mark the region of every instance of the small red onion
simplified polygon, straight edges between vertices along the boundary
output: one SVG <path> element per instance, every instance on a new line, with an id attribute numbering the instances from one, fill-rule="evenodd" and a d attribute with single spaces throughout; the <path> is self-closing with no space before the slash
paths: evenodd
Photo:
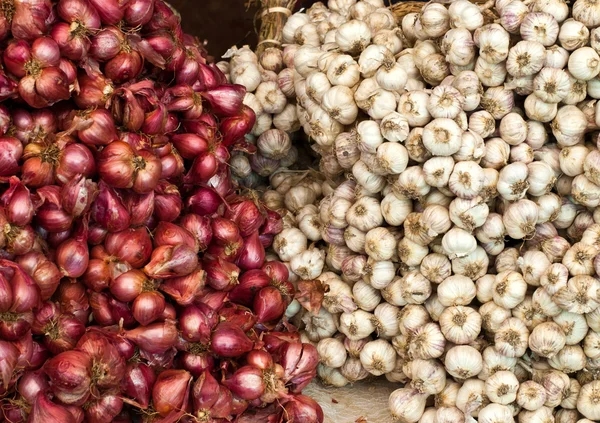
<path id="1" fill-rule="evenodd" d="M 53 185 L 43 187 L 37 190 L 37 194 L 42 202 L 41 206 L 37 211 L 37 220 L 40 226 L 49 232 L 55 233 L 69 231 L 73 222 L 73 216 L 68 213 L 62 208 L 61 199 L 61 189 L 57 186 Z"/>
<path id="2" fill-rule="evenodd" d="M 78 282 L 72 282 L 65 279 L 61 283 L 57 289 L 55 297 L 59 305 L 62 312 L 73 314 L 77 319 L 85 324 L 88 320 L 89 312 L 90 314 L 89 304 L 84 285 Z"/>
<path id="3" fill-rule="evenodd" d="M 200 304 L 198 306 L 190 305 L 184 308 L 179 315 L 179 325 L 183 338 L 189 342 L 195 342 L 208 343 L 210 340 L 212 330 L 216 325 L 218 321 L 216 313 L 206 305 Z"/>
<path id="4" fill-rule="evenodd" d="M 284 407 L 285 411 L 284 413 L 285 419 L 281 422 L 290 423 L 294 422 L 319 423 L 323 423 L 324 419 L 323 411 L 319 404 L 310 397 L 303 395 L 295 395 L 290 397 L 288 402 L 285 403 Z"/>
<path id="5" fill-rule="evenodd" d="M 78 76 L 79 91 L 78 93 L 74 93 L 73 98 L 77 106 L 81 109 L 86 109 L 96 107 L 104 107 L 107 101 L 111 95 L 114 89 L 110 80 L 100 73 L 80 72 Z"/>
<path id="6" fill-rule="evenodd" d="M 242 274 L 239 278 L 239 283 L 229 294 L 230 300 L 238 304 L 241 304 L 247 306 L 252 306 L 255 294 L 270 284 L 271 280 L 265 272 L 259 269 L 254 269 L 242 273 Z"/>
<path id="7" fill-rule="evenodd" d="M 285 311 L 286 306 L 283 299 L 280 291 L 274 287 L 270 286 L 261 289 L 254 298 L 253 305 L 253 309 L 257 316 L 259 323 L 271 322 L 281 317 Z"/>
<path id="8" fill-rule="evenodd" d="M 240 269 L 234 264 L 218 258 L 215 260 L 205 260 L 203 268 L 204 267 L 207 277 L 207 283 L 216 290 L 227 291 L 231 291 L 239 282 L 238 278 L 240 274 Z"/>
<path id="9" fill-rule="evenodd" d="M 136 403 L 140 405 L 142 409 L 147 409 L 151 398 L 152 389 L 156 380 L 156 376 L 154 370 L 144 363 L 139 363 L 133 362 L 128 364 L 125 373 L 125 375 L 121 383 L 121 388 L 124 394 L 135 399 Z"/>
<path id="10" fill-rule="evenodd" d="M 148 232 L 145 228 L 132 228 L 123 231 L 111 233 L 107 235 L 104 245 L 108 254 L 128 263 L 134 268 L 140 268 L 148 262 L 152 252 L 152 240 Z"/>
<path id="11" fill-rule="evenodd" d="M 124 230 L 129 227 L 130 221 L 130 216 L 119 193 L 102 181 L 99 181 L 99 191 L 98 196 L 91 209 L 91 216 L 100 226 L 106 229 L 110 232 L 118 232 Z"/>
<path id="12" fill-rule="evenodd" d="M 184 216 L 180 219 L 180 225 L 188 230 L 194 236 L 198 243 L 200 251 L 204 251 L 212 241 L 212 227 L 210 218 L 191 213 Z"/>
<path id="13" fill-rule="evenodd" d="M 90 356 L 85 352 L 74 350 L 69 350 L 61 353 L 49 359 L 44 366 L 44 371 L 49 378 L 52 389 L 56 397 L 64 404 L 77 405 L 83 405 L 90 395 L 91 375 L 91 368 L 92 364 Z"/>
<path id="14" fill-rule="evenodd" d="M 216 213 L 219 207 L 222 203 L 221 197 L 217 193 L 215 190 L 204 187 L 198 187 L 186 200 L 186 204 L 190 211 L 201 216 L 208 216 Z"/>
<path id="15" fill-rule="evenodd" d="M 265 383 L 263 379 L 263 371 L 253 366 L 248 365 L 240 368 L 229 379 L 225 380 L 224 385 L 228 387 L 233 394 L 245 400 L 254 400 L 262 396 L 265 391 Z"/>
<path id="16" fill-rule="evenodd" d="M 0 382 L 2 382 L 2 386 L 4 389 L 8 389 L 18 360 L 18 355 L 19 353 L 17 349 L 11 342 L 0 340 Z"/>
<path id="17" fill-rule="evenodd" d="M 151 192 L 146 194 L 138 194 L 131 191 L 128 191 L 123 194 L 122 200 L 124 205 L 130 216 L 129 225 L 134 227 L 137 226 L 145 225 L 154 212 L 155 197 L 155 193 Z"/>
<path id="18" fill-rule="evenodd" d="M 230 323 L 224 323 L 218 324 L 212 335 L 211 350 L 219 356 L 229 358 L 238 357 L 252 350 L 253 344 L 251 340 L 246 335 L 241 328 Z"/>
<path id="19" fill-rule="evenodd" d="M 274 363 L 273 364 L 273 359 L 271 355 L 267 351 L 261 350 L 254 350 L 249 352 L 246 358 L 248 364 L 262 370 L 266 370 L 272 368 Z"/>
<path id="20" fill-rule="evenodd" d="M 154 212 L 157 219 L 161 221 L 171 222 L 178 218 L 183 208 L 183 203 L 178 187 L 165 181 L 160 181 L 156 186 L 155 191 Z"/>
<path id="21" fill-rule="evenodd" d="M 77 345 L 77 349 L 88 354 L 91 362 L 91 372 L 93 387 L 94 390 L 115 388 L 119 386 L 125 373 L 126 366 L 124 358 L 116 347 L 105 334 L 98 330 L 92 328 L 81 338 Z"/>
<path id="22" fill-rule="evenodd" d="M 141 326 L 125 332 L 124 336 L 136 344 L 140 348 L 150 353 L 162 353 L 170 349 L 174 346 L 177 339 L 178 331 L 173 321 L 166 321 L 159 323 L 153 323 L 145 327 Z"/>
<path id="23" fill-rule="evenodd" d="M 197 240 L 188 230 L 180 226 L 167 222 L 160 222 L 154 232 L 154 246 L 157 247 L 164 245 L 169 245 L 174 246 L 180 244 L 184 244 L 198 252 L 199 249 Z"/>
<path id="24" fill-rule="evenodd" d="M 190 133 L 183 134 L 176 134 L 171 136 L 171 141 L 181 156 L 187 159 L 193 159 L 197 156 L 208 151 L 208 142 L 200 136 Z"/>
<path id="25" fill-rule="evenodd" d="M 121 411 L 123 407 L 123 401 L 120 396 L 108 393 L 110 394 L 103 395 L 99 398 L 93 401 L 88 402 L 85 406 L 85 418 L 87 423 L 104 423 L 109 421 L 114 422 L 113 418 L 117 416 Z"/>
<path id="26" fill-rule="evenodd" d="M 203 289 L 205 285 L 205 273 L 202 269 L 198 268 L 188 275 L 182 277 L 167 279 L 161 284 L 160 289 L 167 294 L 180 305 L 189 305 L 198 297 L 204 293 Z"/>
<path id="27" fill-rule="evenodd" d="M 90 179 L 86 179 L 83 175 L 77 175 L 65 184 L 61 190 L 61 204 L 63 209 L 73 217 L 80 217 L 89 211 L 98 193 L 97 184 Z"/>
<path id="28" fill-rule="evenodd" d="M 131 308 L 133 316 L 141 325 L 145 326 L 159 319 L 164 311 L 166 306 L 164 297 L 161 293 L 154 291 L 142 292 L 133 302 Z"/>
<path id="29" fill-rule="evenodd" d="M 19 379 L 17 387 L 18 393 L 27 401 L 31 404 L 33 404 L 37 396 L 41 392 L 46 392 L 49 387 L 48 380 L 44 373 L 40 371 L 26 371 Z"/>
<path id="30" fill-rule="evenodd" d="M 265 258 L 265 249 L 260 240 L 258 230 L 244 240 L 239 256 L 236 261 L 240 268 L 246 270 L 258 269 L 263 265 Z"/>
<path id="31" fill-rule="evenodd" d="M 77 423 L 76 419 L 66 407 L 57 404 L 49 400 L 46 394 L 42 393 L 36 397 L 32 404 L 31 412 L 28 419 L 28 423 Z"/>
<path id="32" fill-rule="evenodd" d="M 145 273 L 154 278 L 166 279 L 188 275 L 193 272 L 198 264 L 198 257 L 194 250 L 183 244 L 175 246 L 163 246 L 156 248 L 152 253 L 151 261 L 144 267 Z"/>
<path id="33" fill-rule="evenodd" d="M 318 362 L 318 356 L 316 348 L 313 345 L 296 342 L 294 343 L 285 343 L 281 348 L 280 353 L 280 358 L 279 362 L 284 369 L 284 378 L 292 393 L 297 393 L 301 392 L 303 388 L 307 386 L 316 374 L 316 369 Z"/>
<path id="34" fill-rule="evenodd" d="M 0 137 L 0 176 L 4 177 L 18 174 L 20 170 L 20 164 L 19 162 L 23 153 L 23 146 L 19 140 L 13 137 Z"/>
<path id="35" fill-rule="evenodd" d="M 181 353 L 179 360 L 179 365 L 183 368 L 190 372 L 193 376 L 197 378 L 206 370 L 211 371 L 215 366 L 215 361 L 213 357 L 207 352 L 198 352 L 200 353 L 188 352 L 187 351 Z"/>
<path id="36" fill-rule="evenodd" d="M 85 144 L 100 146 L 107 145 L 114 141 L 118 140 L 118 137 L 114 121 L 110 112 L 104 109 L 96 109 L 89 112 L 84 113 L 81 117 L 86 127 L 78 131 L 78 138 Z"/>
<path id="37" fill-rule="evenodd" d="M 175 411 L 186 410 L 189 400 L 190 386 L 192 381 L 192 377 L 190 373 L 184 370 L 178 370 L 173 369 L 160 372 L 152 390 L 152 396 L 154 408 L 161 416 L 166 416 Z"/>
<path id="38" fill-rule="evenodd" d="M 289 278 L 289 271 L 287 267 L 282 263 L 278 261 L 271 261 L 264 263 L 261 269 L 270 277 L 273 284 L 277 285 L 284 282 L 287 282 Z"/>
<path id="39" fill-rule="evenodd" d="M 96 164 L 93 156 L 89 148 L 82 144 L 78 143 L 74 143 L 66 146 L 61 152 L 58 160 L 58 164 L 55 171 L 56 179 L 63 184 L 67 183 L 71 180 L 75 178 L 80 174 L 87 178 L 95 177 L 96 169 Z"/>
<path id="40" fill-rule="evenodd" d="M 11 223 L 18 226 L 24 226 L 30 223 L 35 212 L 29 189 L 16 177 L 11 177 L 9 181 L 10 185 L 8 189 L 4 192 L 0 198 L 0 202 L 4 207 L 7 219 Z"/>
<path id="41" fill-rule="evenodd" d="M 142 26 L 148 23 L 152 18 L 154 10 L 154 0 L 130 0 L 125 8 L 124 13 L 124 19 L 129 26 L 133 27 Z"/>
<path id="42" fill-rule="evenodd" d="M 256 122 L 256 116 L 253 110 L 247 106 L 243 106 L 240 113 L 235 116 L 228 117 L 222 120 L 219 127 L 221 134 L 223 135 L 222 144 L 228 147 L 244 139 L 245 135 L 253 128 Z"/>
<path id="43" fill-rule="evenodd" d="M 246 332 L 251 330 L 257 324 L 257 319 L 253 312 L 248 308 L 234 303 L 228 302 L 219 310 L 219 317 L 222 322 L 229 322 L 239 327 Z"/>

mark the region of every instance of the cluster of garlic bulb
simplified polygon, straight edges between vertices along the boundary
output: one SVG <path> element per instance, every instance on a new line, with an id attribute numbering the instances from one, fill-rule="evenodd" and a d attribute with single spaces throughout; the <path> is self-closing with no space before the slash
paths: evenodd
<path id="1" fill-rule="evenodd" d="M 600 421 L 600 159 L 597 142 L 600 125 L 600 1 L 576 0 L 570 7 L 562 0 L 498 0 L 487 5 L 500 18 L 494 23 L 485 23 L 482 8 L 466 0 L 425 4 L 420 12 L 403 17 L 400 28 L 382 0 L 331 0 L 290 17 L 283 31 L 288 51 L 295 51 L 292 68 L 298 120 L 321 157 L 320 178 L 313 173 L 275 172 L 263 197 L 270 206 L 285 208 L 284 231 L 275 238 L 274 251 L 297 279 L 318 279 L 328 287 L 320 312 L 307 312 L 294 303 L 288 314 L 321 353 L 320 378 L 335 387 L 378 375 L 403 385 L 391 395 L 388 405 L 395 420 L 404 423 L 478 422 L 563 423 Z"/>
<path id="2" fill-rule="evenodd" d="M 262 185 L 264 177 L 268 177 L 276 170 L 292 166 L 298 160 L 298 151 L 291 141 L 294 135 L 300 128 L 295 99 L 292 70 L 286 66 L 294 60 L 290 49 L 285 53 L 280 49 L 274 47 L 265 49 L 259 57 L 247 46 L 238 49 L 234 47 L 223 56 L 227 59 L 216 64 L 225 74 L 231 83 L 242 85 L 248 90 L 243 103 L 255 112 L 256 122 L 251 132 L 246 138 L 249 143 L 256 146 L 256 154 L 249 154 L 239 151 L 233 153 L 230 163 L 233 176 L 242 186 L 253 188 Z"/>

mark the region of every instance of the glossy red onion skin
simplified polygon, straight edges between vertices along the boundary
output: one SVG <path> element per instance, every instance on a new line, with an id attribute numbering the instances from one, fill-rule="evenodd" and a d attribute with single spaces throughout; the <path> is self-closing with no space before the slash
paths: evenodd
<path id="1" fill-rule="evenodd" d="M 87 423 L 103 423 L 109 420 L 111 421 L 120 413 L 123 407 L 123 400 L 118 396 L 114 394 L 107 394 L 109 395 L 104 395 L 100 398 L 87 404 L 85 410 L 85 418 Z"/>
<path id="2" fill-rule="evenodd" d="M 40 289 L 40 295 L 42 300 L 47 300 L 54 294 L 60 282 L 61 275 L 59 269 L 53 262 L 49 260 L 41 253 L 36 251 L 32 251 L 24 255 L 17 257 L 16 261 L 34 280 Z M 0 309 L 2 309 L 1 304 Z"/>
<path id="3" fill-rule="evenodd" d="M 261 289 L 254 298 L 253 305 L 253 309 L 257 315 L 259 323 L 271 322 L 281 317 L 285 311 L 285 304 L 280 291 L 274 287 L 270 286 Z"/>
<path id="4" fill-rule="evenodd" d="M 303 344 L 296 342 L 294 343 L 284 343 L 279 351 L 280 358 L 279 362 L 284 369 L 284 379 L 291 392 L 296 393 L 300 393 L 303 388 L 307 386 L 316 374 L 316 369 L 318 362 L 318 355 L 315 347 L 310 344 Z"/>
<path id="5" fill-rule="evenodd" d="M 270 277 L 273 284 L 276 285 L 288 281 L 289 277 L 289 271 L 287 267 L 282 263 L 278 261 L 270 261 L 264 263 L 261 269 Z"/>
<path id="6" fill-rule="evenodd" d="M 152 397 L 155 410 L 162 416 L 166 416 L 173 411 L 184 410 L 187 408 L 187 404 L 189 400 L 189 394 L 192 377 L 190 373 L 184 370 L 176 370 L 166 370 L 159 374 L 152 390 Z"/>
<path id="7" fill-rule="evenodd" d="M 121 196 L 117 192 L 102 181 L 99 182 L 99 194 L 91 209 L 91 216 L 95 221 L 110 232 L 118 232 L 128 228 L 131 220 L 130 215 L 123 202 Z"/>
<path id="8" fill-rule="evenodd" d="M 71 282 L 67 280 L 63 280 L 56 291 L 56 299 L 60 307 L 61 311 L 73 314 L 78 320 L 84 323 L 87 323 L 90 312 L 89 304 L 85 287 L 80 282 Z"/>
<path id="9" fill-rule="evenodd" d="M 150 292 L 144 292 L 137 297 L 132 303 L 131 308 L 133 316 L 142 326 L 146 326 L 151 323 L 159 319 L 164 311 L 166 306 L 164 297 L 161 293 L 154 291 Z"/>
<path id="10" fill-rule="evenodd" d="M 263 265 L 265 258 L 265 250 L 263 245 L 260 240 L 258 230 L 246 238 L 245 237 L 237 262 L 241 269 L 246 270 L 258 269 Z"/>
<path id="11" fill-rule="evenodd" d="M 239 327 L 229 323 L 220 323 L 213 332 L 211 348 L 213 352 L 220 356 L 229 358 L 238 357 L 252 350 L 253 343 Z"/>
<path id="12" fill-rule="evenodd" d="M 44 371 L 49 377 L 53 392 L 60 401 L 66 404 L 75 405 L 83 405 L 87 400 L 90 394 L 91 374 L 91 368 L 92 364 L 91 359 L 87 353 L 70 349 L 49 359 L 44 366 Z"/>
<path id="13" fill-rule="evenodd" d="M 136 402 L 140 405 L 142 409 L 147 409 L 148 406 L 151 399 L 152 388 L 156 380 L 156 375 L 153 369 L 144 363 L 137 363 L 133 362 L 128 364 L 125 373 L 125 375 L 121 383 L 121 389 L 124 394 L 129 397 L 134 398 Z"/>
<path id="14" fill-rule="evenodd" d="M 208 353 L 204 353 L 194 354 L 190 352 L 182 352 L 179 358 L 179 365 L 190 373 L 194 378 L 198 378 L 205 370 L 212 371 L 215 366 L 215 361 L 213 357 Z"/>
<path id="15" fill-rule="evenodd" d="M 60 244 L 56 251 L 56 260 L 60 270 L 66 277 L 76 278 L 80 277 L 84 274 L 89 262 L 89 252 L 85 241 L 79 240 L 72 238 Z"/>
<path id="16" fill-rule="evenodd" d="M 186 200 L 186 205 L 191 212 L 202 216 L 209 216 L 215 214 L 222 203 L 222 201 L 218 194 L 213 189 L 202 187 L 198 187 Z"/>
<path id="17" fill-rule="evenodd" d="M 247 237 L 259 230 L 259 229 L 265 222 L 265 212 L 259 209 L 259 207 L 251 200 L 244 200 L 230 206 L 230 208 L 225 212 L 225 217 L 232 220 L 238 225 L 239 231 L 242 237 Z"/>
<path id="18" fill-rule="evenodd" d="M 140 347 L 142 349 L 150 353 L 162 353 L 172 348 L 175 344 L 177 337 L 177 329 L 174 323 L 169 321 L 158 323 L 153 323 L 145 327 L 138 327 L 128 331 L 124 334 L 125 338 L 130 340 Z"/>
<path id="19" fill-rule="evenodd" d="M 257 319 L 253 312 L 249 308 L 233 303 L 226 303 L 219 311 L 219 315 L 221 322 L 226 322 L 231 323 L 239 327 L 246 332 L 251 330 L 257 324 Z"/>
<path id="20" fill-rule="evenodd" d="M 151 261 L 145 266 L 144 270 L 149 276 L 162 279 L 166 279 L 183 276 L 187 275 L 194 271 L 198 264 L 198 258 L 194 250 L 184 244 L 180 244 L 176 246 L 163 246 L 156 248 L 152 253 Z"/>
<path id="21" fill-rule="evenodd" d="M 230 291 L 239 283 L 238 278 L 240 274 L 240 269 L 234 264 L 219 258 L 215 260 L 205 260 L 203 266 L 207 276 L 207 284 L 216 290 L 225 291 Z"/>
<path id="22" fill-rule="evenodd" d="M 140 268 L 146 264 L 150 257 L 152 252 L 152 239 L 145 228 L 133 228 L 128 230 L 108 234 L 105 240 L 105 246 L 108 254 L 128 263 L 134 268 Z"/>
<path id="23" fill-rule="evenodd" d="M 90 179 L 86 179 L 83 175 L 78 174 L 64 185 L 61 190 L 61 200 L 62 208 L 73 217 L 79 217 L 87 213 L 90 209 L 98 193 L 97 184 Z"/>
<path id="24" fill-rule="evenodd" d="M 27 401 L 32 404 L 39 393 L 44 392 L 49 388 L 48 380 L 44 373 L 39 371 L 26 371 L 19 379 L 17 387 L 17 392 Z"/>
<path id="25" fill-rule="evenodd" d="M 239 142 L 244 140 L 245 135 L 252 129 L 256 121 L 256 117 L 252 109 L 245 105 L 242 109 L 240 114 L 226 118 L 220 122 L 220 131 L 223 135 L 222 144 L 227 147 L 234 145 Z"/>
<path id="26" fill-rule="evenodd" d="M 226 380 L 224 383 L 231 391 L 235 395 L 245 400 L 254 400 L 263 395 L 265 388 L 262 370 L 249 365 L 242 367 L 235 372 L 230 379 Z"/>
<path id="27" fill-rule="evenodd" d="M 208 142 L 200 136 L 189 133 L 177 134 L 171 136 L 171 141 L 183 158 L 188 159 L 193 159 L 197 156 L 208 151 L 209 147 Z"/>
<path id="28" fill-rule="evenodd" d="M 230 292 L 229 297 L 234 302 L 247 306 L 252 306 L 254 297 L 259 290 L 270 285 L 271 280 L 266 273 L 259 269 L 254 269 L 242 273 L 239 279 L 239 284 Z"/>
<path id="29" fill-rule="evenodd" d="M 185 307 L 179 314 L 179 329 L 180 327 L 182 337 L 189 342 L 198 342 L 206 344 L 210 342 L 211 332 L 218 322 L 218 317 L 216 313 L 206 305 L 201 304 L 197 306 L 193 305 Z"/>
<path id="30" fill-rule="evenodd" d="M 32 403 L 32 409 L 28 421 L 30 423 L 78 423 L 75 418 L 66 407 L 56 404 L 49 400 L 46 394 L 39 394 Z"/>
<path id="31" fill-rule="evenodd" d="M 169 222 L 159 222 L 159 223 L 154 232 L 154 243 L 155 247 L 163 245 L 170 245 L 174 246 L 180 244 L 184 244 L 198 252 L 199 248 L 196 238 L 187 229 Z"/>
<path id="32" fill-rule="evenodd" d="M 204 289 L 206 276 L 204 271 L 198 268 L 188 275 L 176 278 L 166 280 L 161 284 L 160 289 L 172 298 L 178 304 L 183 306 L 191 304 L 199 297 L 204 294 Z"/>
<path id="33" fill-rule="evenodd" d="M 78 132 L 79 139 L 85 144 L 100 146 L 107 145 L 114 141 L 118 140 L 115 123 L 109 111 L 102 109 L 97 109 L 83 116 L 84 121 L 89 122 L 90 125 L 84 129 L 80 129 Z"/>
<path id="34" fill-rule="evenodd" d="M 19 351 L 11 342 L 0 340 L 0 356 L 3 360 L 0 360 L 0 390 L 2 389 L 6 390 L 10 388 L 12 376 L 17 364 L 18 360 Z"/>
<path id="35" fill-rule="evenodd" d="M 196 239 L 199 245 L 200 251 L 204 251 L 211 244 L 213 233 L 210 218 L 191 213 L 181 217 L 179 224 L 190 232 Z"/>
<path id="36" fill-rule="evenodd" d="M 130 0 L 127 6 L 125 7 L 124 16 L 125 21 L 132 27 L 142 26 L 148 23 L 152 18 L 153 13 L 154 9 L 154 0 Z"/>
<path id="37" fill-rule="evenodd" d="M 116 388 L 120 383 L 125 373 L 126 364 L 124 358 L 113 342 L 98 329 L 90 328 L 77 344 L 77 349 L 86 353 L 90 356 L 92 364 L 92 370 L 94 378 L 92 389 L 105 389 Z"/>
<path id="38" fill-rule="evenodd" d="M 16 174 L 20 171 L 20 166 L 19 161 L 23 153 L 23 146 L 19 140 L 13 137 L 2 136 L 4 137 L 0 137 L 0 176 L 4 177 Z"/>
<path id="39" fill-rule="evenodd" d="M 318 403 L 308 396 L 302 395 L 296 395 L 291 397 L 289 401 L 284 405 L 285 413 L 287 417 L 287 421 L 292 422 L 299 421 L 297 422 L 316 423 L 323 423 L 324 419 L 324 414 L 322 409 Z"/>
<path id="40" fill-rule="evenodd" d="M 35 211 L 30 192 L 28 188 L 23 184 L 19 180 L 17 177 L 11 177 L 9 181 L 10 182 L 10 186 L 4 193 L 0 199 L 0 203 L 4 206 L 6 216 L 10 223 L 19 226 L 24 226 L 30 224 Z"/>
<path id="41" fill-rule="evenodd" d="M 254 350 L 249 352 L 246 358 L 247 363 L 259 369 L 264 370 L 269 369 L 273 367 L 273 359 L 271 355 L 267 351 L 261 350 Z"/>
<path id="42" fill-rule="evenodd" d="M 183 208 L 183 202 L 179 191 L 176 186 L 164 181 L 160 181 L 155 188 L 154 207 L 154 216 L 161 221 L 171 222 L 177 219 L 180 215 Z"/>
<path id="43" fill-rule="evenodd" d="M 87 178 L 90 178 L 94 176 L 96 172 L 96 164 L 93 156 L 89 148 L 83 144 L 76 143 L 67 145 L 61 153 L 59 158 L 59 162 L 55 172 L 57 181 L 65 184 L 80 174 Z"/>

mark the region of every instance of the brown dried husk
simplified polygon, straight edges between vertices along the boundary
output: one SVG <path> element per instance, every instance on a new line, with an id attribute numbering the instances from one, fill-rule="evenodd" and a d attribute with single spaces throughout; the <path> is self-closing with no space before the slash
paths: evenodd
<path id="1" fill-rule="evenodd" d="M 260 29 L 257 29 L 258 35 L 258 44 L 256 50 L 256 54 L 260 57 L 261 53 L 267 48 L 271 47 L 282 48 L 282 32 L 288 18 L 293 12 L 297 0 L 247 0 L 246 6 L 249 7 L 255 4 L 260 6 L 259 10 L 255 18 L 255 27 L 260 20 Z M 281 8 L 289 9 L 289 15 L 283 12 Z"/>

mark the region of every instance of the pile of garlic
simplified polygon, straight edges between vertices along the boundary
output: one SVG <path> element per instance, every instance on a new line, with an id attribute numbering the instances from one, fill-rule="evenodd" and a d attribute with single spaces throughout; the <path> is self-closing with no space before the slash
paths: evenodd
<path id="1" fill-rule="evenodd" d="M 298 160 L 298 151 L 292 142 L 293 135 L 301 128 L 297 114 L 293 81 L 293 71 L 287 64 L 293 67 L 294 47 L 290 47 L 286 51 L 276 48 L 266 48 L 259 58 L 247 45 L 241 48 L 232 47 L 223 57 L 227 59 L 216 64 L 225 74 L 231 83 L 242 85 L 248 90 L 243 103 L 256 113 L 256 122 L 251 132 L 246 138 L 248 142 L 256 146 L 257 154 L 248 154 L 238 151 L 233 153 L 230 163 L 233 176 L 241 185 L 252 188 L 262 185 L 264 177 L 268 177 L 277 170 L 291 166 Z"/>
<path id="2" fill-rule="evenodd" d="M 284 30 L 285 42 L 295 44 L 293 70 L 297 116 L 321 158 L 322 183 L 314 174 L 283 171 L 273 174 L 263 198 L 269 206 L 286 208 L 284 231 L 275 237 L 274 250 L 298 279 L 318 279 L 329 287 L 319 313 L 310 313 L 294 304 L 288 312 L 320 352 L 319 376 L 336 387 L 377 375 L 402 385 L 388 400 L 394 420 L 404 423 L 521 422 L 589 423 L 600 420 L 600 187 L 600 152 L 596 143 L 600 126 L 600 1 L 576 0 L 570 7 L 562 0 L 497 0 L 491 10 L 499 16 L 497 23 L 486 24 L 480 7 L 465 0 L 425 4 L 421 11 L 403 17 L 400 29 L 382 0 L 331 0 L 290 17 Z"/>

